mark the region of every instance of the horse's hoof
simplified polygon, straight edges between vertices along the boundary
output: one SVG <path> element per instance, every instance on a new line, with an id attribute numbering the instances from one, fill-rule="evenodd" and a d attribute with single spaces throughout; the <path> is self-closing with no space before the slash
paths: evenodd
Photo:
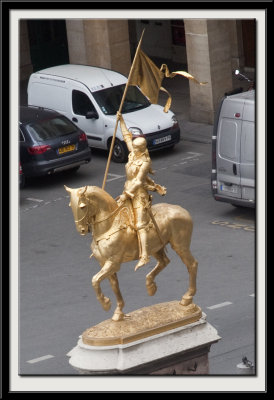
<path id="1" fill-rule="evenodd" d="M 182 298 L 179 304 L 181 304 L 183 306 L 187 306 L 191 304 L 192 302 L 192 298 Z"/>
<path id="2" fill-rule="evenodd" d="M 125 314 L 122 312 L 115 312 L 112 317 L 112 320 L 115 321 L 120 321 L 124 319 L 125 318 Z"/>
<path id="3" fill-rule="evenodd" d="M 155 282 L 153 282 L 151 283 L 146 285 L 148 295 L 152 296 L 156 293 L 157 289 L 157 284 L 156 286 Z"/>
<path id="4" fill-rule="evenodd" d="M 105 297 L 104 298 L 104 303 L 103 301 L 102 306 L 105 311 L 109 311 L 111 307 L 111 302 L 109 298 Z"/>

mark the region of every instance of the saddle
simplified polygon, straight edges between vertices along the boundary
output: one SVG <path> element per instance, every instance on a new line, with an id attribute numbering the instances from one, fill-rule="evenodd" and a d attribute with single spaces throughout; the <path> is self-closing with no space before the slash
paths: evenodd
<path id="1" fill-rule="evenodd" d="M 102 234 L 93 238 L 97 245 L 103 239 L 109 240 L 112 235 L 124 229 L 129 231 L 129 232 L 133 233 L 137 236 L 139 245 L 140 246 L 138 234 L 138 229 L 136 228 L 135 219 L 132 203 L 130 199 L 128 199 L 124 202 L 119 202 L 119 198 L 115 199 L 118 205 L 118 209 L 115 209 L 112 215 L 116 215 L 115 216 L 113 223 L 110 229 Z M 159 229 L 155 220 L 154 215 L 151 209 L 149 209 L 149 213 L 150 219 L 146 227 L 147 231 L 153 228 L 155 229 L 165 249 L 165 244 L 162 239 Z"/>
<path id="2" fill-rule="evenodd" d="M 131 202 L 130 200 L 126 200 L 125 202 L 121 203 L 119 203 L 119 199 L 120 198 L 116 199 L 118 206 L 118 210 L 117 208 L 114 212 L 115 217 L 112 225 L 110 229 L 106 232 L 99 236 L 95 238 L 94 238 L 97 244 L 98 244 L 98 242 L 104 239 L 108 239 L 115 233 L 123 229 L 129 229 L 133 231 L 136 231 L 134 214 Z"/>

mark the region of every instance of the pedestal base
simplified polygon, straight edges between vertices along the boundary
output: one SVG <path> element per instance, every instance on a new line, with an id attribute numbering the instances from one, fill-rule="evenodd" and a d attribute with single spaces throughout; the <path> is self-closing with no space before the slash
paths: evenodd
<path id="1" fill-rule="evenodd" d="M 198 315 L 198 320 L 173 328 L 171 324 L 164 332 L 162 327 L 159 333 L 153 333 L 147 334 L 145 330 L 139 338 L 135 339 L 133 334 L 125 336 L 122 343 L 107 345 L 105 339 L 100 345 L 86 344 L 89 340 L 99 340 L 96 335 L 91 339 L 91 331 L 94 335 L 94 327 L 84 332 L 80 338 L 76 347 L 71 350 L 67 355 L 70 357 L 69 362 L 80 374 L 100 375 L 169 375 L 208 374 L 208 354 L 211 345 L 221 339 L 216 330 L 206 320 L 206 315 L 201 312 L 202 316 Z M 119 340 L 115 336 L 115 341 L 121 342 L 121 336 Z M 100 330 L 103 326 L 99 323 Z M 106 336 L 109 336 L 109 332 L 106 332 Z M 104 321 L 103 325 L 108 321 Z"/>

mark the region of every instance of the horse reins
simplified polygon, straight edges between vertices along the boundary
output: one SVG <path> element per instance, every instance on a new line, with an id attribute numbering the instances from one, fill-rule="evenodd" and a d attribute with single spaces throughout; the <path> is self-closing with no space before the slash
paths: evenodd
<path id="1" fill-rule="evenodd" d="M 96 221 L 95 221 L 91 224 L 94 225 L 98 223 L 100 223 L 107 220 L 113 216 L 117 213 L 124 207 L 124 203 L 123 203 L 119 206 L 112 212 L 110 214 L 104 218 L 100 220 Z"/>

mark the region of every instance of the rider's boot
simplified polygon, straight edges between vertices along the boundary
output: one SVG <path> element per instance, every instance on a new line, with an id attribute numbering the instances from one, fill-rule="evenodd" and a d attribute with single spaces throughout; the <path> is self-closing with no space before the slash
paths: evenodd
<path id="1" fill-rule="evenodd" d="M 147 239 L 147 230 L 145 229 L 141 229 L 138 231 L 138 235 L 139 243 L 141 249 L 140 253 L 141 253 L 140 259 L 135 268 L 135 271 L 149 262 L 150 260 L 147 249 L 148 248 Z"/>

